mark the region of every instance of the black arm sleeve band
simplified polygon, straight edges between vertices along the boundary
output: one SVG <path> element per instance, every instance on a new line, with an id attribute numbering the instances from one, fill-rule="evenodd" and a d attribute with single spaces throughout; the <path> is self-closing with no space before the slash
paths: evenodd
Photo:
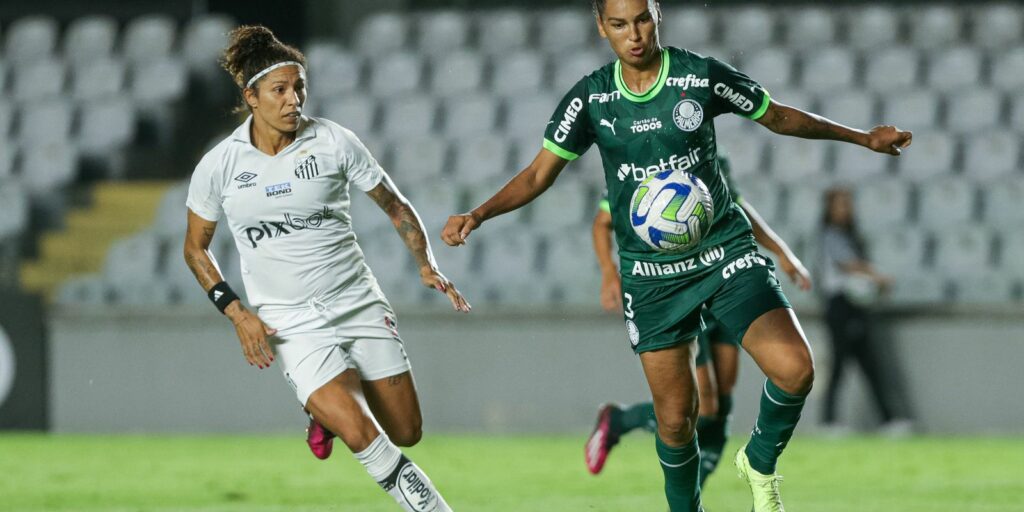
<path id="1" fill-rule="evenodd" d="M 223 315 L 226 308 L 230 303 L 239 298 L 236 294 L 224 280 L 218 283 L 208 291 L 208 297 Z"/>

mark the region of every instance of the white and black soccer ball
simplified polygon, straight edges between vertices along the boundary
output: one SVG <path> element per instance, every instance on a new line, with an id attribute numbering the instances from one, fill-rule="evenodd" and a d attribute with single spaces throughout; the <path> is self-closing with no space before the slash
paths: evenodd
<path id="1" fill-rule="evenodd" d="M 694 175 L 683 171 L 667 170 L 648 176 L 638 187 L 631 198 L 630 221 L 635 233 L 648 245 L 659 252 L 682 253 L 697 247 L 710 230 L 713 219 L 713 204 L 710 192 L 704 183 Z"/>

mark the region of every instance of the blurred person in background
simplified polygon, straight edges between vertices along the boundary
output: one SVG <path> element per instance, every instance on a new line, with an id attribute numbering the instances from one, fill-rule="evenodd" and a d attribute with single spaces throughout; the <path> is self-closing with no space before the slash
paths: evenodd
<path id="1" fill-rule="evenodd" d="M 854 129 L 773 100 L 759 83 L 724 62 L 678 48 L 661 46 L 658 32 L 662 14 L 657 0 L 592 0 L 592 9 L 600 35 L 605 38 L 618 58 L 580 79 L 563 97 L 547 125 L 542 146 L 535 158 L 492 197 L 471 211 L 450 216 L 441 237 L 450 246 L 464 245 L 471 233 L 489 219 L 524 206 L 550 188 L 566 165 L 595 145 L 599 146 L 622 269 L 623 315 L 630 346 L 642 363 L 658 421 L 655 449 L 663 473 L 665 495 L 672 512 L 701 512 L 699 477 L 700 460 L 696 426 L 698 402 L 694 362 L 695 341 L 701 329 L 700 310 L 706 305 L 767 375 L 760 396 L 760 410 L 749 439 L 733 460 L 751 490 L 754 512 L 783 511 L 777 463 L 793 435 L 814 380 L 813 356 L 805 335 L 775 275 L 773 262 L 758 252 L 749 221 L 731 199 L 718 165 L 714 118 L 729 113 L 742 116 L 778 134 L 804 138 L 838 140 L 894 156 L 911 144 L 912 134 L 887 125 L 867 130 Z M 687 171 L 707 186 L 715 207 L 710 231 L 694 249 L 681 254 L 658 252 L 634 233 L 630 220 L 630 199 L 644 178 L 668 170 Z"/>
<path id="2" fill-rule="evenodd" d="M 442 512 L 451 510 L 428 477 L 397 448 L 413 445 L 421 438 L 422 417 L 416 389 L 393 311 L 364 260 L 351 226 L 349 185 L 366 192 L 390 218 L 419 267 L 422 284 L 446 294 L 456 310 L 469 312 L 469 304 L 438 269 L 418 214 L 354 133 L 329 120 L 301 115 L 306 96 L 305 58 L 300 51 L 279 41 L 267 27 L 244 25 L 233 31 L 222 63 L 240 89 L 248 117 L 241 126 L 203 157 L 192 176 L 187 201 L 188 213 L 184 258 L 215 306 L 233 322 L 248 364 L 267 369 L 278 355 L 284 377 L 311 418 L 307 441 L 317 458 L 328 457 L 336 433 L 379 485 L 407 511 Z M 209 248 L 220 218 L 225 218 L 240 254 L 245 291 L 258 313 L 248 311 L 220 274 Z"/>
<path id="3" fill-rule="evenodd" d="M 703 487 L 708 477 L 716 469 L 727 441 L 733 403 L 733 390 L 738 379 L 740 341 L 719 327 L 717 319 L 706 308 L 701 312 L 705 326 L 698 336 L 698 350 L 695 360 L 699 402 L 696 431 L 700 444 L 700 466 L 699 485 Z M 601 472 L 612 448 L 618 443 L 621 436 L 639 427 L 653 434 L 657 429 L 653 402 L 647 401 L 624 406 L 612 403 L 605 404 L 599 410 L 596 425 L 585 445 L 585 460 L 589 471 L 595 475 Z M 810 274 L 788 245 L 767 223 L 752 205 L 740 193 L 731 176 L 731 165 L 725 155 L 719 155 L 718 162 L 733 201 L 741 207 L 751 222 L 755 240 L 776 255 L 780 267 L 798 287 L 805 291 L 811 288 Z M 618 269 L 614 261 L 613 238 L 613 223 L 606 191 L 601 200 L 592 227 L 593 244 L 602 276 L 600 299 L 602 308 L 609 312 L 622 312 L 621 281 Z"/>
<path id="4" fill-rule="evenodd" d="M 853 195 L 849 189 L 837 187 L 826 190 L 820 242 L 821 272 L 821 287 L 825 300 L 825 316 L 832 348 L 832 358 L 826 390 L 822 421 L 832 435 L 841 435 L 849 431 L 837 423 L 839 395 L 846 367 L 851 362 L 857 363 L 863 371 L 875 405 L 883 423 L 881 432 L 893 435 L 906 435 L 912 432 L 912 422 L 905 416 L 906 408 L 900 406 L 895 387 L 888 377 L 893 375 L 883 351 L 878 345 L 877 320 L 871 311 L 893 283 L 891 278 L 877 271 L 868 260 L 864 242 L 857 229 L 854 211 Z"/>

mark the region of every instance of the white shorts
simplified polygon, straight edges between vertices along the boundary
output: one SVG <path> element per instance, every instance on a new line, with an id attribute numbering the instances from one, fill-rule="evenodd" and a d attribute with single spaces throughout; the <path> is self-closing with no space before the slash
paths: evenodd
<path id="1" fill-rule="evenodd" d="M 411 368 L 397 329 L 396 316 L 371 275 L 368 282 L 361 280 L 329 300 L 312 299 L 305 305 L 293 307 L 260 308 L 259 317 L 270 327 L 278 331 L 269 341 L 286 380 L 293 388 L 299 401 L 305 406 L 312 393 L 346 370 L 353 369 L 358 371 L 362 380 L 376 380 L 403 373 Z"/>

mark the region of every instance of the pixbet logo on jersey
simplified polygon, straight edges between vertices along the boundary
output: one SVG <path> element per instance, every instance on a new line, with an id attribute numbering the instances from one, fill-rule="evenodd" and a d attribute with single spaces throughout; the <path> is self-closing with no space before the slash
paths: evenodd
<path id="1" fill-rule="evenodd" d="M 660 158 L 658 164 L 642 167 L 638 166 L 634 163 L 624 163 L 620 165 L 617 175 L 620 181 L 624 181 L 628 176 L 632 176 L 635 181 L 640 182 L 649 176 L 656 173 L 667 170 L 679 170 L 684 171 L 689 169 L 700 162 L 700 147 L 695 147 L 688 153 L 682 157 L 674 154 L 667 159 Z"/>
<path id="2" fill-rule="evenodd" d="M 325 205 L 322 209 L 306 217 L 297 217 L 285 212 L 282 221 L 260 221 L 260 226 L 248 227 L 244 228 L 246 236 L 253 249 L 257 248 L 259 242 L 264 239 L 277 238 L 288 235 L 295 231 L 300 231 L 306 229 L 314 229 L 320 227 L 326 219 L 333 218 L 334 212 Z"/>

